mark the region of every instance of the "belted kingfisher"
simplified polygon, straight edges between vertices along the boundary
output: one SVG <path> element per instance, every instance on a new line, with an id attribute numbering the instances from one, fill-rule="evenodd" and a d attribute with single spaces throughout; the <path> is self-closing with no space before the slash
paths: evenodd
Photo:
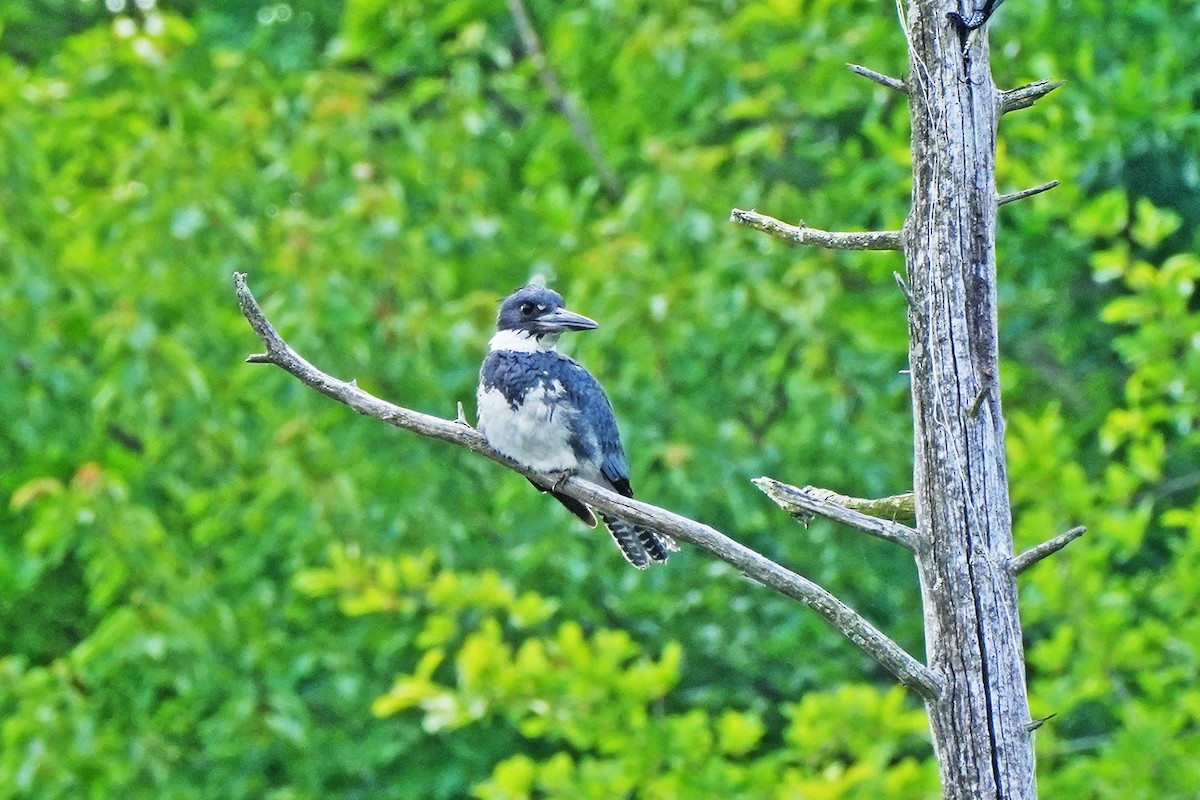
<path id="1" fill-rule="evenodd" d="M 478 428 L 492 447 L 525 467 L 564 480 L 572 474 L 632 498 L 628 468 L 611 405 L 600 384 L 582 365 L 555 350 L 562 332 L 596 329 L 597 322 L 565 309 L 562 295 L 544 287 L 524 286 L 503 300 L 497 318 L 497 332 L 490 341 L 490 351 L 482 365 L 478 393 Z M 669 553 L 679 549 L 672 538 L 619 519 L 604 515 L 603 520 L 627 560 L 638 569 L 666 561 Z M 551 489 L 546 490 L 591 528 L 597 520 L 590 506 Z"/>

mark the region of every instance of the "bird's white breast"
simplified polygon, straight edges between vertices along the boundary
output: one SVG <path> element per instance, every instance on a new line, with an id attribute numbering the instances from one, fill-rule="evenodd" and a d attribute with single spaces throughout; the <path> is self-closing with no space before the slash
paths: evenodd
<path id="1" fill-rule="evenodd" d="M 578 469 L 578 461 L 570 442 L 570 433 L 567 416 L 569 409 L 558 402 L 563 392 L 563 387 L 557 380 L 545 385 L 539 385 L 529 390 L 515 410 L 498 389 L 480 387 L 478 393 L 479 430 L 494 448 L 521 464 L 538 471 L 553 472 Z"/>

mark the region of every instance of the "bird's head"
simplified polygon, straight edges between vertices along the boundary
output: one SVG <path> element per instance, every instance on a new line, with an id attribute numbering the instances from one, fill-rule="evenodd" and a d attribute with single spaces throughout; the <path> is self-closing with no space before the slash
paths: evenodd
<path id="1" fill-rule="evenodd" d="M 497 330 L 501 332 L 508 331 L 534 337 L 549 337 L 553 339 L 563 332 L 595 329 L 599 326 L 595 321 L 566 309 L 561 295 L 550 289 L 531 285 L 520 288 L 505 299 L 501 305 L 497 319 Z"/>

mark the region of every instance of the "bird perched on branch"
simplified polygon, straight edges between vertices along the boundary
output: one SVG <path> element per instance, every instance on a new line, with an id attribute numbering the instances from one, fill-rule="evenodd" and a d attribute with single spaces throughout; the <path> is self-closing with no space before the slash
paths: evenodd
<path id="1" fill-rule="evenodd" d="M 478 391 L 478 428 L 492 447 L 524 467 L 556 477 L 555 489 L 572 474 L 632 498 L 628 467 L 611 405 L 600 384 L 582 365 L 555 350 L 558 338 L 563 332 L 596 329 L 597 322 L 565 309 L 562 295 L 543 287 L 525 285 L 504 300 L 497 316 L 497 332 L 490 341 L 490 351 L 482 366 Z M 638 569 L 666 561 L 669 553 L 679 549 L 670 536 L 603 514 L 604 522 L 627 560 Z M 546 490 L 589 526 L 596 527 L 596 518 L 590 506 L 552 489 Z"/>

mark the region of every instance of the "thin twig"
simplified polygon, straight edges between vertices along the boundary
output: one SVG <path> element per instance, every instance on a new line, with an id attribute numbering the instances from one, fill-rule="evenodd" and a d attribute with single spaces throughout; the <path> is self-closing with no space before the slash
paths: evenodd
<path id="1" fill-rule="evenodd" d="M 902 235 L 900 231 L 832 232 L 808 227 L 802 222 L 798 225 L 792 225 L 754 211 L 732 209 L 730 220 L 767 233 L 778 238 L 795 243 L 811 245 L 828 249 L 847 250 L 902 250 Z"/>
<path id="2" fill-rule="evenodd" d="M 1043 559 L 1061 550 L 1086 532 L 1086 526 L 1077 526 L 1047 541 L 1011 558 L 1008 564 L 1008 568 L 1013 575 L 1018 575 Z"/>
<path id="3" fill-rule="evenodd" d="M 586 151 L 605 189 L 614 200 L 618 200 L 624 195 L 624 187 L 614 171 L 610 168 L 585 110 L 573 97 L 564 90 L 556 72 L 547 59 L 539 37 L 523 0 L 507 0 L 508 7 L 513 18 L 525 52 L 538 71 L 541 81 L 561 112 L 565 116 L 574 135 Z"/>
<path id="4" fill-rule="evenodd" d="M 990 390 L 990 385 L 986 385 L 977 392 L 967 410 L 967 414 L 968 418 L 974 419 L 978 417 L 979 411 Z"/>
<path id="5" fill-rule="evenodd" d="M 1058 81 L 1043 79 L 1009 90 L 1001 91 L 997 107 L 1000 114 L 1030 107 L 1038 100 L 1063 85 L 1064 81 Z"/>
<path id="6" fill-rule="evenodd" d="M 768 477 L 761 477 L 751 481 L 773 501 L 793 516 L 805 521 L 816 515 L 850 526 L 871 535 L 899 545 L 912 552 L 916 550 L 917 530 L 875 513 L 868 513 L 850 508 L 838 499 L 854 501 L 830 491 L 811 487 L 799 488 Z M 872 507 L 875 512 L 889 513 L 882 508 L 886 504 L 897 514 L 910 514 L 910 510 L 904 510 L 902 498 L 906 498 L 911 510 L 912 494 L 887 499 L 896 503 L 882 503 L 878 500 Z"/>
<path id="7" fill-rule="evenodd" d="M 908 94 L 908 90 L 904 81 L 878 72 L 857 64 L 849 63 L 847 65 L 850 70 L 876 83 L 903 94 Z"/>
<path id="8" fill-rule="evenodd" d="M 1057 716 L 1057 711 L 1048 715 L 1032 720 L 1026 724 L 1026 730 L 1031 733 L 1037 730 L 1048 721 Z"/>
<path id="9" fill-rule="evenodd" d="M 1021 191 L 999 195 L 997 199 L 997 205 L 1001 206 L 1033 196 L 1052 189 L 1060 185 L 1060 182 L 1056 179 Z"/>
<path id="10" fill-rule="evenodd" d="M 274 363 L 316 391 L 349 406 L 360 413 L 416 433 L 460 445 L 520 473 L 542 487 L 549 488 L 590 505 L 599 513 L 612 515 L 693 544 L 739 569 L 747 576 L 811 608 L 926 700 L 938 697 L 943 682 L 895 642 L 822 587 L 733 540 L 713 528 L 658 507 L 623 496 L 573 476 L 555 487 L 555 478 L 524 469 L 489 446 L 477 428 L 396 406 L 324 373 L 302 358 L 279 336 L 264 315 L 248 287 L 244 273 L 234 273 L 234 283 L 242 313 L 268 349 L 266 353 L 246 359 L 253 363 Z"/>
<path id="11" fill-rule="evenodd" d="M 910 308 L 916 305 L 915 299 L 903 276 L 898 271 L 893 271 L 893 276 L 897 284 L 905 296 L 907 304 Z"/>
<path id="12" fill-rule="evenodd" d="M 984 402 L 990 398 L 998 389 L 995 374 L 991 367 L 985 367 L 980 377 L 980 387 L 967 410 L 967 417 L 970 419 L 977 419 Z"/>

